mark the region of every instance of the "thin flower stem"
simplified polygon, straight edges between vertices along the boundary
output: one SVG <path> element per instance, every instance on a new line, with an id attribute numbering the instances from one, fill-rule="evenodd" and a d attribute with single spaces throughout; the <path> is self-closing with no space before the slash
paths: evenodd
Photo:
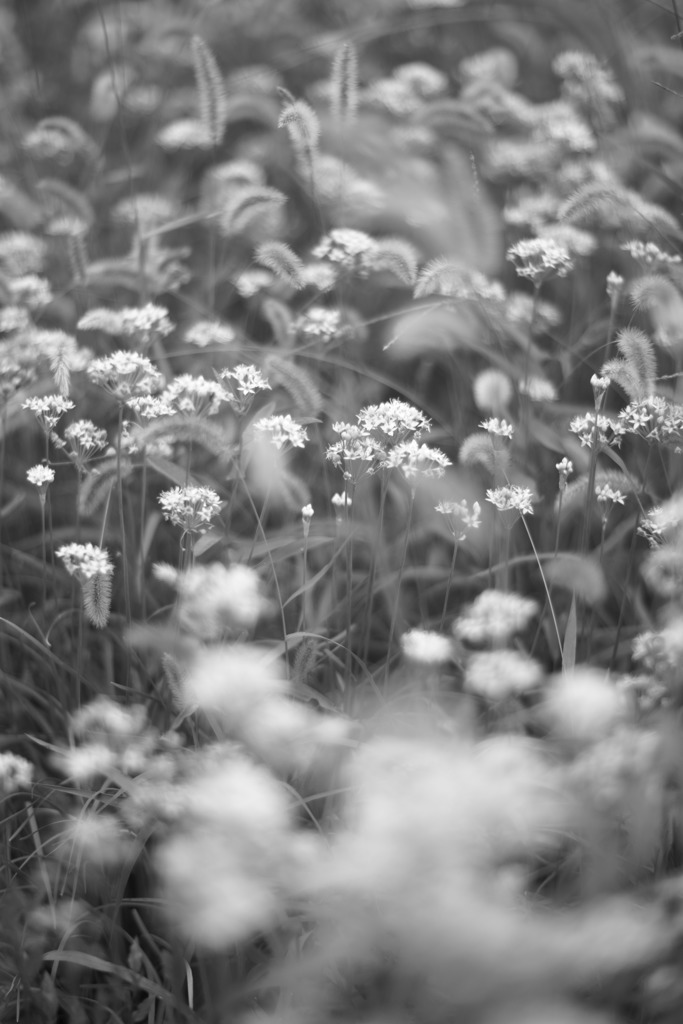
<path id="1" fill-rule="evenodd" d="M 527 534 L 541 577 L 545 591 L 559 647 L 560 655 L 562 651 L 563 646 L 558 624 L 552 603 L 550 592 L 546 578 L 543 572 L 542 564 L 540 559 L 527 523 L 524 516 L 520 516 Z"/>
<path id="2" fill-rule="evenodd" d="M 142 472 L 140 502 L 140 535 L 138 561 L 139 571 L 139 579 L 140 609 L 142 621 L 146 621 L 146 599 L 145 576 L 145 541 L 147 485 L 148 467 L 146 448 L 142 448 Z"/>
<path id="3" fill-rule="evenodd" d="M 352 488 L 350 514 L 348 500 L 348 480 L 345 485 L 345 499 L 344 508 L 348 530 L 348 549 L 346 561 L 346 620 L 345 637 L 346 643 L 345 684 L 345 708 L 350 705 L 352 698 L 351 675 L 352 649 L 351 639 L 352 625 L 352 597 L 353 575 L 353 539 L 355 508 L 355 486 Z"/>
<path id="4" fill-rule="evenodd" d="M 83 620 L 84 616 L 83 609 L 83 601 L 81 600 L 79 604 L 78 617 L 77 649 L 76 672 L 76 708 L 79 709 L 81 705 L 81 686 L 82 670 L 83 648 Z"/>
<path id="5" fill-rule="evenodd" d="M 410 500 L 404 536 L 404 542 L 402 556 L 396 586 L 396 590 L 388 639 L 384 679 L 384 688 L 387 685 L 391 660 L 391 652 L 399 614 L 401 589 L 409 546 L 411 525 L 416 489 L 412 487 L 410 493 Z"/>
<path id="6" fill-rule="evenodd" d="M 42 556 L 43 569 L 42 572 L 42 601 L 43 611 L 45 611 L 47 600 L 47 555 L 46 532 L 46 500 L 45 496 L 41 496 L 41 534 Z"/>
<path id="7" fill-rule="evenodd" d="M 302 603 L 301 601 L 300 631 L 306 632 L 306 612 L 307 568 L 308 535 L 305 535 L 302 554 Z"/>
<path id="8" fill-rule="evenodd" d="M 388 473 L 383 473 L 381 479 L 380 500 L 379 504 L 375 542 L 371 550 L 371 559 L 366 588 L 365 611 L 366 619 L 363 646 L 363 661 L 367 662 L 369 650 L 372 620 L 373 592 L 377 563 L 377 554 L 380 548 L 386 499 L 388 491 Z"/>
<path id="9" fill-rule="evenodd" d="M 447 582 L 439 627 L 441 631 L 444 629 L 445 620 L 452 583 L 454 576 L 456 561 L 459 545 L 458 539 L 454 537 L 453 549 L 452 554 L 448 579 Z"/>
<path id="10" fill-rule="evenodd" d="M 118 502 L 119 520 L 121 536 L 121 547 L 123 582 L 125 613 L 128 629 L 132 623 L 131 599 L 129 583 L 128 561 L 123 494 L 121 462 L 121 443 L 123 427 L 123 405 L 119 405 L 118 430 L 117 434 L 116 455 L 117 493 Z"/>
<path id="11" fill-rule="evenodd" d="M 585 502 L 580 545 L 580 553 L 584 554 L 587 552 L 590 536 L 590 517 L 592 505 L 594 500 L 595 482 L 597 469 L 597 465 L 599 437 L 599 413 L 596 409 L 588 479 L 588 483 Z"/>

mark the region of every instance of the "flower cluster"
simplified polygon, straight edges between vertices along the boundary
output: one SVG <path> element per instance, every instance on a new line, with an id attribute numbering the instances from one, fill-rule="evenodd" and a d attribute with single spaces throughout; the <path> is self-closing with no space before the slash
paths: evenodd
<path id="1" fill-rule="evenodd" d="M 351 271 L 355 271 L 361 274 L 366 273 L 373 258 L 377 251 L 377 243 L 372 237 L 364 232 L 350 228 L 336 228 L 323 237 L 311 253 L 315 258 L 331 262 Z"/>
<path id="2" fill-rule="evenodd" d="M 171 415 L 175 412 L 189 415 L 202 416 L 208 416 L 217 414 L 221 406 L 228 398 L 226 391 L 216 380 L 212 381 L 200 376 L 195 376 L 188 374 L 182 374 L 174 378 L 159 398 L 169 407 Z"/>
<path id="3" fill-rule="evenodd" d="M 224 347 L 233 344 L 236 339 L 236 332 L 230 325 L 208 320 L 199 320 L 186 331 L 184 336 L 187 343 L 197 348 L 203 349 L 212 346 Z"/>
<path id="4" fill-rule="evenodd" d="M 621 421 L 600 414 L 586 413 L 585 415 L 574 417 L 569 424 L 569 430 L 578 436 L 582 446 L 592 448 L 596 439 L 598 448 L 607 447 L 618 447 L 625 430 Z"/>
<path id="5" fill-rule="evenodd" d="M 98 427 L 90 420 L 81 419 L 70 424 L 64 431 L 64 441 L 53 436 L 53 440 L 57 446 L 64 449 L 67 456 L 74 464 L 80 473 L 84 472 L 87 464 L 95 455 L 106 447 L 107 439 L 107 431 Z"/>
<path id="6" fill-rule="evenodd" d="M 440 478 L 444 476 L 446 468 L 451 465 L 450 459 L 441 451 L 412 439 L 393 446 L 381 461 L 380 465 L 382 469 L 399 468 L 407 479 L 411 480 L 418 476 Z"/>
<path id="7" fill-rule="evenodd" d="M 82 582 L 98 576 L 110 576 L 113 572 L 113 567 L 108 552 L 104 549 L 91 543 L 69 543 L 58 548 L 56 554 L 63 562 L 67 572 Z"/>
<path id="8" fill-rule="evenodd" d="M 622 434 L 635 434 L 650 442 L 657 443 L 676 448 L 683 443 L 683 406 L 669 401 L 661 396 L 652 395 L 638 401 L 631 402 L 618 413 L 618 423 Z"/>
<path id="9" fill-rule="evenodd" d="M 126 404 L 131 398 L 151 394 L 163 386 L 163 377 L 148 358 L 138 353 L 119 350 L 108 356 L 93 360 L 86 371 L 92 382 L 101 387 L 113 396 L 122 404 Z"/>
<path id="10" fill-rule="evenodd" d="M 436 511 L 447 519 L 448 526 L 455 540 L 461 543 L 466 539 L 468 530 L 478 529 L 481 523 L 481 506 L 476 500 L 470 509 L 467 501 L 463 500 L 459 502 L 449 501 L 439 502 L 435 507 Z"/>
<path id="11" fill-rule="evenodd" d="M 188 485 L 183 487 L 179 486 L 163 492 L 158 497 L 165 519 L 182 528 L 185 533 L 191 533 L 202 532 L 208 529 L 212 519 L 220 512 L 221 503 L 218 494 L 212 489 L 206 486 Z"/>
<path id="12" fill-rule="evenodd" d="M 167 337 L 175 328 L 169 318 L 167 310 L 152 303 L 140 307 L 127 307 L 117 310 L 98 308 L 91 310 L 82 316 L 77 325 L 80 330 L 99 330 L 111 335 L 134 338 L 143 346 L 147 346 L 156 338 Z"/>
<path id="13" fill-rule="evenodd" d="M 23 757 L 8 751 L 0 753 L 0 793 L 6 796 L 19 791 L 29 790 L 33 780 L 34 767 L 32 763 Z"/>
<path id="14" fill-rule="evenodd" d="M 486 500 L 492 503 L 501 512 L 513 511 L 518 512 L 521 516 L 533 514 L 533 494 L 530 489 L 516 485 L 507 485 L 486 491 Z"/>
<path id="15" fill-rule="evenodd" d="M 47 396 L 30 398 L 22 403 L 22 409 L 29 410 L 33 412 L 44 432 L 48 435 L 52 432 L 63 415 L 75 407 L 72 401 L 60 395 L 49 395 Z"/>
<path id="16" fill-rule="evenodd" d="M 517 594 L 485 589 L 455 622 L 453 630 L 456 637 L 474 646 L 488 645 L 497 646 L 506 644 L 511 638 L 525 629 L 533 616 L 538 612 L 538 606 L 535 601 Z"/>
<path id="17" fill-rule="evenodd" d="M 230 370 L 223 370 L 219 373 L 219 377 L 224 384 L 228 402 L 238 415 L 245 415 L 251 406 L 254 398 L 258 393 L 267 390 L 271 390 L 271 386 L 260 370 L 254 364 L 241 364 Z"/>
<path id="18" fill-rule="evenodd" d="M 254 423 L 254 429 L 267 435 L 272 444 L 279 450 L 289 446 L 293 448 L 303 448 L 308 438 L 305 428 L 293 419 L 290 414 L 263 417 Z"/>
<path id="19" fill-rule="evenodd" d="M 507 252 L 507 257 L 514 265 L 519 276 L 530 279 L 535 285 L 552 276 L 565 277 L 573 267 L 573 261 L 569 250 L 563 245 L 550 238 L 539 237 L 535 238 L 524 239 L 510 247 Z"/>

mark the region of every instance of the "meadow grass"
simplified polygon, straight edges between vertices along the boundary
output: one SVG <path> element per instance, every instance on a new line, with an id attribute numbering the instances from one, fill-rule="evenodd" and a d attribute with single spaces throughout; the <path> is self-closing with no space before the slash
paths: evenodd
<path id="1" fill-rule="evenodd" d="M 518 0 L 360 1 L 42 0 L 0 4 L 3 165 L 0 184 L 0 1021 L 43 1022 L 490 1024 L 677 1024 L 683 1012 L 683 730 L 683 472 L 683 274 L 680 210 L 683 32 L 675 2 Z"/>

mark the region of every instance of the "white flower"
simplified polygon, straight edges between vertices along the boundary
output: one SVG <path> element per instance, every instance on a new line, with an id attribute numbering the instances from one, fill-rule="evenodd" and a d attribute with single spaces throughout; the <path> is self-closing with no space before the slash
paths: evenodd
<path id="1" fill-rule="evenodd" d="M 90 380 L 110 393 L 121 402 L 127 402 L 130 398 L 150 394 L 160 389 L 163 383 L 163 377 L 148 358 L 139 353 L 119 350 L 108 356 L 94 360 L 88 365 L 87 373 Z"/>
<path id="2" fill-rule="evenodd" d="M 490 434 L 511 439 L 514 433 L 514 427 L 504 419 L 490 418 L 478 424 L 480 428 L 486 431 Z"/>
<path id="3" fill-rule="evenodd" d="M 268 434 L 271 442 L 280 450 L 288 444 L 294 447 L 303 448 L 308 438 L 305 428 L 294 420 L 288 413 L 287 415 L 275 415 L 259 419 L 254 425 L 254 429 Z"/>
<path id="4" fill-rule="evenodd" d="M 184 705 L 189 708 L 198 708 L 209 714 L 218 715 L 227 727 L 238 728 L 245 717 L 253 713 L 262 701 L 285 695 L 288 690 L 280 661 L 269 652 L 246 644 L 215 645 L 201 650 L 183 676 L 181 684 L 181 695 Z"/>
<path id="5" fill-rule="evenodd" d="M 81 581 L 92 579 L 98 576 L 110 576 L 113 572 L 113 566 L 107 551 L 91 543 L 80 544 L 75 542 L 57 548 L 56 554 L 64 563 L 67 572 Z"/>
<path id="6" fill-rule="evenodd" d="M 72 401 L 60 395 L 50 395 L 30 398 L 22 403 L 22 409 L 29 410 L 33 412 L 44 431 L 49 434 L 56 426 L 60 418 L 68 411 L 75 407 Z"/>
<path id="7" fill-rule="evenodd" d="M 482 592 L 462 615 L 457 619 L 453 627 L 454 634 L 459 638 L 476 645 L 488 642 L 497 645 L 505 643 L 518 633 L 524 630 L 532 617 L 539 610 L 536 601 L 517 594 L 490 590 Z"/>
<path id="8" fill-rule="evenodd" d="M 155 575 L 169 583 L 177 590 L 178 598 L 176 613 L 179 627 L 191 636 L 203 641 L 219 641 L 226 631 L 239 632 L 253 627 L 268 605 L 262 593 L 260 578 L 254 570 L 246 566 L 237 564 L 227 567 L 218 561 L 207 565 L 198 565 L 181 573 L 169 566 L 155 566 Z"/>
<path id="9" fill-rule="evenodd" d="M 189 485 L 184 487 L 176 487 L 161 493 L 157 499 L 163 510 L 164 518 L 188 532 L 199 532 L 209 525 L 213 517 L 217 515 L 220 510 L 221 504 L 218 494 L 210 487 Z"/>
<path id="10" fill-rule="evenodd" d="M 507 252 L 507 259 L 514 263 L 519 276 L 528 278 L 537 283 L 554 274 L 560 277 L 566 276 L 573 267 L 573 262 L 569 250 L 564 246 L 548 238 L 530 238 L 521 241 L 510 247 Z"/>
<path id="11" fill-rule="evenodd" d="M 537 661 L 522 653 L 512 650 L 497 650 L 478 653 L 471 656 L 466 668 L 464 685 L 466 690 L 493 701 L 501 700 L 524 693 L 537 688 L 543 679 L 543 669 Z"/>
<path id="12" fill-rule="evenodd" d="M 419 475 L 430 478 L 440 478 L 444 476 L 445 470 L 451 464 L 450 460 L 441 450 L 422 444 L 421 446 L 417 440 L 413 439 L 398 444 L 390 448 L 386 456 L 380 464 L 383 469 L 399 468 L 407 479 L 411 480 Z"/>
<path id="13" fill-rule="evenodd" d="M 227 400 L 238 414 L 242 415 L 248 411 L 255 395 L 261 391 L 271 390 L 271 386 L 260 370 L 255 365 L 240 364 L 232 370 L 224 370 L 219 373 L 219 377 L 225 384 L 227 396 Z"/>
<path id="14" fill-rule="evenodd" d="M 403 634 L 401 638 L 401 646 L 405 657 L 410 661 L 425 665 L 440 665 L 449 662 L 452 657 L 452 643 L 450 639 L 436 632 L 418 629 L 413 629 Z"/>
<path id="15" fill-rule="evenodd" d="M 601 740 L 626 718 L 627 707 L 623 695 L 606 676 L 604 672 L 586 667 L 579 667 L 571 673 L 555 676 L 545 693 L 544 714 L 555 735 L 574 746 L 580 746 Z"/>
<path id="16" fill-rule="evenodd" d="M 364 433 L 374 435 L 382 444 L 391 441 L 395 445 L 412 438 L 418 439 L 431 429 L 431 422 L 420 410 L 398 399 L 391 399 L 378 405 L 371 405 L 363 408 L 357 415 L 358 427 Z"/>
<path id="17" fill-rule="evenodd" d="M 53 468 L 40 464 L 30 468 L 27 472 L 27 477 L 28 481 L 40 489 L 44 489 L 54 481 L 55 475 Z"/>
<path id="18" fill-rule="evenodd" d="M 492 503 L 500 511 L 517 511 L 521 515 L 534 514 L 532 505 L 533 495 L 530 489 L 515 485 L 509 485 L 487 490 L 486 495 L 486 500 Z"/>
<path id="19" fill-rule="evenodd" d="M 199 320 L 185 332 L 185 342 L 199 348 L 205 348 L 211 345 L 227 346 L 233 343 L 237 336 L 235 330 L 229 325 L 207 320 Z"/>
<path id="20" fill-rule="evenodd" d="M 513 385 L 508 375 L 497 369 L 490 369 L 480 372 L 473 381 L 473 396 L 478 409 L 485 412 L 499 414 L 508 407 L 513 397 Z"/>

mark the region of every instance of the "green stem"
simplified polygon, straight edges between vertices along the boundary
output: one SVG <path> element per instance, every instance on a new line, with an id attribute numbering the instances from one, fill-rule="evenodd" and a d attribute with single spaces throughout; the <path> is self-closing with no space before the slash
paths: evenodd
<path id="1" fill-rule="evenodd" d="M 120 529 L 121 535 L 121 546 L 123 581 L 125 611 L 128 628 L 130 628 L 132 623 L 131 598 L 129 584 L 128 556 L 127 551 L 125 515 L 123 496 L 121 461 L 121 442 L 123 426 L 123 405 L 119 405 L 119 412 L 116 453 L 117 493 Z"/>
<path id="2" fill-rule="evenodd" d="M 371 559 L 366 588 L 365 611 L 366 619 L 363 646 L 363 661 L 367 663 L 371 631 L 374 580 L 376 575 L 377 553 L 380 548 L 385 507 L 388 488 L 388 473 L 384 473 L 382 476 L 375 542 L 371 550 Z"/>
<path id="3" fill-rule="evenodd" d="M 391 621 L 387 647 L 384 681 L 385 689 L 387 684 L 391 659 L 391 650 L 394 638 L 398 617 L 400 605 L 400 596 L 401 588 L 408 552 L 410 537 L 410 530 L 416 491 L 413 486 L 410 493 L 410 501 L 404 538 L 404 542 L 402 556 L 396 586 L 396 592 Z"/>
<path id="4" fill-rule="evenodd" d="M 526 531 L 534 556 L 538 566 L 545 591 L 547 600 L 558 642 L 560 654 L 561 654 L 563 647 L 558 624 L 552 603 L 550 592 L 546 578 L 542 568 L 542 564 L 540 559 L 527 523 L 523 515 L 521 516 L 522 522 Z"/>
<path id="5" fill-rule="evenodd" d="M 441 616 L 439 626 L 440 631 L 443 631 L 448 604 L 455 568 L 459 545 L 458 539 L 454 538 L 453 548 L 448 579 L 445 592 Z"/>

